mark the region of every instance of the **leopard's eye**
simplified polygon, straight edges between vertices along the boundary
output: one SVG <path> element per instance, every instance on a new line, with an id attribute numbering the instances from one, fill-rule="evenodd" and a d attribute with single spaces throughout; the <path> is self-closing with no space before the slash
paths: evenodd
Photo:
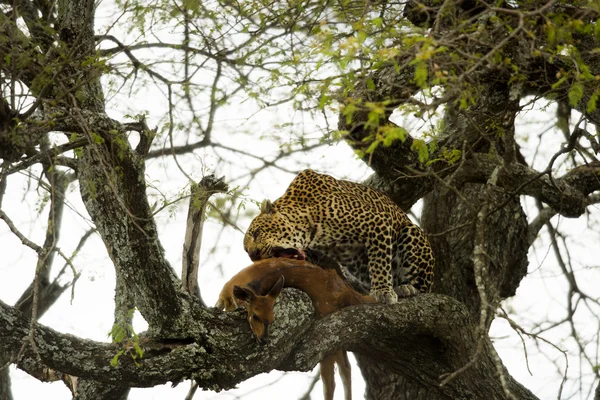
<path id="1" fill-rule="evenodd" d="M 260 232 L 259 230 L 255 230 L 252 234 L 253 239 L 256 240 L 258 237 Z"/>

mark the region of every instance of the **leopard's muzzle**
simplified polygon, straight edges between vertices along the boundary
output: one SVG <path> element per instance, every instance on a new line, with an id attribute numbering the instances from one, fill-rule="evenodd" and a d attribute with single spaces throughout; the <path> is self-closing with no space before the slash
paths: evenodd
<path id="1" fill-rule="evenodd" d="M 273 257 L 279 257 L 292 259 L 299 260 L 305 260 L 306 256 L 303 250 L 295 248 L 286 248 L 278 247 L 273 249 Z"/>

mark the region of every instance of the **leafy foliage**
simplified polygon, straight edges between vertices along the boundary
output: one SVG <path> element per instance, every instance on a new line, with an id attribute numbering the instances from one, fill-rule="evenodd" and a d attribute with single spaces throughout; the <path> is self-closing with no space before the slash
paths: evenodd
<path id="1" fill-rule="evenodd" d="M 129 354 L 135 365 L 139 366 L 141 365 L 138 361 L 143 358 L 144 352 L 140 345 L 140 338 L 135 332 L 132 323 L 133 315 L 136 309 L 130 309 L 127 313 L 126 317 L 115 323 L 108 335 L 112 340 L 113 343 L 121 344 L 122 348 L 117 352 L 111 361 L 111 366 L 116 366 L 120 357 L 125 354 Z"/>

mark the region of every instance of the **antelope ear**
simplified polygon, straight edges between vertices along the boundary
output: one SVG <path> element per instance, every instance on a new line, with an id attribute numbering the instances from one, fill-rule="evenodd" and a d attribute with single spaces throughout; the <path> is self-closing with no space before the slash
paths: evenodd
<path id="1" fill-rule="evenodd" d="M 233 289 L 233 294 L 235 298 L 242 301 L 249 302 L 254 299 L 255 299 L 256 296 L 254 292 L 250 289 L 245 287 L 241 287 L 237 285 L 235 285 Z"/>
<path id="2" fill-rule="evenodd" d="M 261 213 L 268 214 L 272 214 L 275 212 L 275 208 L 270 200 L 266 199 L 261 203 Z"/>
<path id="3" fill-rule="evenodd" d="M 283 274 L 270 290 L 268 294 L 268 296 L 273 298 L 277 298 L 280 294 L 284 285 L 285 280 Z"/>

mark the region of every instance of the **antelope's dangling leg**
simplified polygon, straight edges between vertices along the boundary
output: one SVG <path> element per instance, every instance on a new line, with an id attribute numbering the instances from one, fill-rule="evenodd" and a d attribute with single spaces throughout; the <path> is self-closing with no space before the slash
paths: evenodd
<path id="1" fill-rule="evenodd" d="M 349 362 L 348 356 L 346 351 L 340 350 L 335 354 L 336 362 L 338 366 L 338 370 L 343 384 L 344 391 L 344 395 L 345 400 L 352 400 L 351 375 L 351 366 Z"/>
<path id="2" fill-rule="evenodd" d="M 323 386 L 324 400 L 333 400 L 335 388 L 334 365 L 337 357 L 337 353 L 324 358 L 320 363 L 320 373 Z"/>

